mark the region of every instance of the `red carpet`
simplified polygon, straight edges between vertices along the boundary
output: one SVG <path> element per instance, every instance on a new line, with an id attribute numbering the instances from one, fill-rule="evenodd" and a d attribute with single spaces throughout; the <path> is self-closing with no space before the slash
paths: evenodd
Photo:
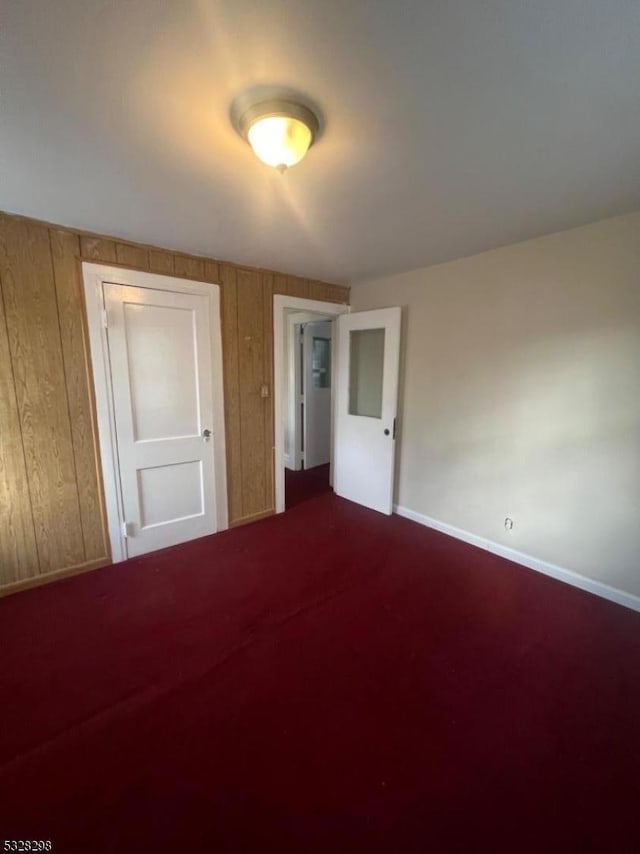
<path id="1" fill-rule="evenodd" d="M 0 600 L 1 737 L 0 741 L 0 839 L 53 839 L 55 852 L 368 852 L 637 852 L 640 848 L 638 813 L 640 742 L 640 616 L 397 517 L 386 518 L 325 494 L 303 502 L 283 516 Z"/>
<path id="2" fill-rule="evenodd" d="M 306 470 L 294 471 L 285 468 L 285 502 L 287 510 L 314 497 L 331 491 L 329 480 L 329 463 Z"/>

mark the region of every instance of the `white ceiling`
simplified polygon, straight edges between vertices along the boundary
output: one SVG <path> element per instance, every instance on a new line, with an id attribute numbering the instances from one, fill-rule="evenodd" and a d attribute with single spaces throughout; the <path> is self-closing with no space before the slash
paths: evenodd
<path id="1" fill-rule="evenodd" d="M 439 262 L 640 207 L 640 0 L 2 0 L 0 74 L 0 209 L 160 245 L 343 283 Z M 248 88 L 271 85 L 294 87 L 317 102 L 327 121 L 323 136 L 302 163 L 282 176 L 262 165 L 229 125 L 231 100 Z"/>

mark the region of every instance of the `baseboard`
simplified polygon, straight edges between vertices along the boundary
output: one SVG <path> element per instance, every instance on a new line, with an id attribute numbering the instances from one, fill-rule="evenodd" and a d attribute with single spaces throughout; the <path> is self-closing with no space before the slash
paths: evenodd
<path id="1" fill-rule="evenodd" d="M 394 505 L 394 512 L 398 515 L 487 551 L 558 580 L 576 587 L 633 610 L 640 612 L 640 597 L 587 577 L 568 569 L 546 562 L 540 559 L 495 542 L 399 505 Z"/>
<path id="2" fill-rule="evenodd" d="M 275 510 L 273 508 L 253 514 L 241 517 L 229 523 L 229 528 L 233 528 L 252 523 L 266 518 L 275 514 Z"/>
<path id="3" fill-rule="evenodd" d="M 112 564 L 111 558 L 104 557 L 73 566 L 52 571 L 28 578 L 18 580 L 8 584 L 0 588 L 0 597 L 7 596 L 28 589 L 40 586 L 60 580 L 107 566 Z"/>

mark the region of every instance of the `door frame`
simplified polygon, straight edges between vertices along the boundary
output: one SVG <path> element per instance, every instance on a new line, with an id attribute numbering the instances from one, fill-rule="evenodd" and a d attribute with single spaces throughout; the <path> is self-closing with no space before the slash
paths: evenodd
<path id="1" fill-rule="evenodd" d="M 108 532 L 113 563 L 126 560 L 123 505 L 120 484 L 114 409 L 112 396 L 106 322 L 102 288 L 103 282 L 202 296 L 208 299 L 211 340 L 213 400 L 214 463 L 216 502 L 216 519 L 217 531 L 228 529 L 228 513 L 222 346 L 220 285 L 85 261 L 82 265 L 83 285 L 91 359 L 91 375 L 95 398 L 97 425 Z"/>
<path id="2" fill-rule="evenodd" d="M 285 371 L 287 367 L 287 359 L 285 333 L 287 329 L 287 310 L 310 312 L 334 319 L 338 316 L 350 312 L 350 306 L 345 304 L 315 300 L 284 295 L 273 295 L 274 346 L 274 453 L 275 513 L 282 513 L 285 509 L 285 435 L 284 424 L 287 417 L 287 401 L 285 391 Z M 337 366 L 336 347 L 332 345 L 332 430 L 333 428 L 333 404 L 334 394 L 333 389 Z"/>

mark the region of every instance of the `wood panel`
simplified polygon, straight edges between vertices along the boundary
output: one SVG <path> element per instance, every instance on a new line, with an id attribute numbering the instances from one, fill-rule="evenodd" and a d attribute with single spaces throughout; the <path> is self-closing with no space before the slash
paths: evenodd
<path id="1" fill-rule="evenodd" d="M 273 286 L 273 290 L 274 294 L 288 295 L 288 278 L 285 274 L 275 273 L 272 278 Z"/>
<path id="2" fill-rule="evenodd" d="M 84 260 L 109 263 L 113 262 L 117 262 L 117 256 L 116 243 L 112 240 L 100 237 L 85 235 L 80 236 L 81 246 L 81 253 Z"/>
<path id="3" fill-rule="evenodd" d="M 341 286 L 279 274 L 272 274 L 273 286 L 273 293 L 314 300 L 334 302 L 342 304 L 349 304 L 349 288 Z"/>
<path id="4" fill-rule="evenodd" d="M 109 550 L 99 468 L 96 450 L 98 446 L 88 351 L 88 342 L 83 309 L 83 293 L 78 258 L 80 247 L 78 237 L 70 232 L 50 229 L 50 240 L 66 385 L 66 395 L 71 424 L 71 431 L 81 518 L 85 561 L 99 560 L 109 556 Z"/>
<path id="5" fill-rule="evenodd" d="M 118 243 L 116 246 L 116 258 L 118 263 L 130 267 L 148 269 L 149 265 L 149 255 L 148 250 L 142 247 L 124 243 Z"/>
<path id="6" fill-rule="evenodd" d="M 0 588 L 13 589 L 104 564 L 109 557 L 80 264 L 82 260 L 112 264 L 219 284 L 221 297 L 229 515 L 230 525 L 244 524 L 274 512 L 273 310 L 273 293 L 348 303 L 348 288 L 147 246 L 0 213 L 0 505 Z M 261 397 L 261 387 L 267 386 L 268 397 Z"/>
<path id="7" fill-rule="evenodd" d="M 324 300 L 336 302 L 342 304 L 348 304 L 350 297 L 350 289 L 338 285 L 326 283 L 322 283 L 325 295 Z"/>
<path id="8" fill-rule="evenodd" d="M 267 484 L 266 472 L 267 462 L 264 444 L 266 407 L 261 391 L 265 374 L 264 357 L 264 334 L 262 273 L 239 268 L 237 275 L 239 370 L 240 391 L 239 395 L 240 411 L 240 430 L 242 454 L 242 516 L 247 517 L 263 511 L 268 507 L 266 492 Z"/>
<path id="9" fill-rule="evenodd" d="M 161 274 L 169 275 L 173 275 L 174 271 L 174 257 L 172 253 L 153 249 L 149 251 L 149 271 Z"/>
<path id="10" fill-rule="evenodd" d="M 14 375 L 16 397 L 22 432 L 27 476 L 31 500 L 40 571 L 44 572 L 84 562 L 84 550 L 66 388 L 48 229 L 41 225 L 24 220 L 8 219 L 3 225 L 0 243 L 0 275 L 2 282 L 9 345 Z"/>
<path id="11" fill-rule="evenodd" d="M 274 365 L 273 349 L 274 345 L 273 328 L 273 274 L 263 274 L 263 344 L 264 348 L 263 361 L 263 381 L 267 388 L 269 397 L 264 400 L 265 408 L 264 431 L 264 444 L 266 460 L 266 478 L 265 491 L 266 507 L 270 509 L 275 508 L 275 488 L 274 484 L 275 452 L 275 429 L 274 420 L 275 416 L 273 395 Z"/>
<path id="12" fill-rule="evenodd" d="M 221 270 L 222 292 L 222 329 L 226 447 L 227 455 L 227 482 L 229 519 L 233 521 L 242 518 L 242 458 L 240 425 L 238 323 L 238 310 L 236 269 L 233 265 L 223 264 Z"/>
<path id="13" fill-rule="evenodd" d="M 342 304 L 347 303 L 349 294 L 348 289 L 338 286 L 320 282 L 314 281 L 309 283 L 309 288 L 310 298 L 323 301 L 337 302 Z"/>
<path id="14" fill-rule="evenodd" d="M 308 286 L 309 298 L 316 300 L 326 300 L 327 298 L 322 284 L 314 281 L 310 281 Z"/>
<path id="15" fill-rule="evenodd" d="M 0 282 L 0 586 L 39 575 L 39 567 L 30 499 L 28 489 L 21 430 L 19 419 Z"/>
<path id="16" fill-rule="evenodd" d="M 309 297 L 309 283 L 307 279 L 299 278 L 301 277 L 287 276 L 287 294 L 296 297 L 308 299 Z"/>
<path id="17" fill-rule="evenodd" d="M 220 265 L 214 261 L 204 260 L 204 281 L 219 284 L 220 282 Z"/>
<path id="18" fill-rule="evenodd" d="M 204 281 L 204 260 L 200 258 L 196 258 L 184 255 L 176 254 L 174 258 L 174 271 L 175 275 L 184 277 L 199 281 Z"/>

